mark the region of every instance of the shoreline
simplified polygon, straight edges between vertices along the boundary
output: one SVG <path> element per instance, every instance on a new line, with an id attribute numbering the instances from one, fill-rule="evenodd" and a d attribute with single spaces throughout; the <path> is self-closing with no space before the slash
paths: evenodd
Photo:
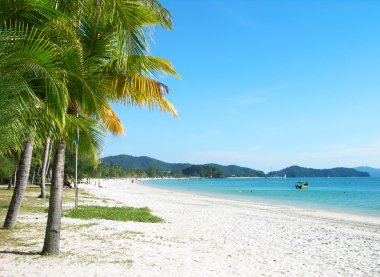
<path id="1" fill-rule="evenodd" d="M 155 189 L 166 191 L 170 191 L 187 194 L 212 198 L 242 202 L 243 203 L 253 203 L 261 205 L 266 205 L 271 206 L 282 207 L 290 209 L 300 209 L 310 214 L 318 214 L 322 216 L 329 217 L 336 219 L 350 219 L 356 221 L 370 222 L 376 224 L 380 224 L 380 215 L 370 214 L 363 212 L 352 210 L 339 209 L 339 207 L 335 207 L 323 208 L 318 205 L 313 203 L 311 204 L 300 203 L 299 205 L 283 202 L 280 200 L 271 200 L 260 198 L 256 198 L 240 197 L 237 195 L 230 195 L 218 193 L 206 192 L 201 192 L 177 189 L 175 188 L 172 189 L 149 184 L 149 181 L 153 180 L 160 180 L 161 178 L 141 178 L 136 180 L 136 184 L 150 188 Z M 177 180 L 185 180 L 190 178 L 171 178 Z"/>
<path id="2" fill-rule="evenodd" d="M 148 207 L 153 214 L 164 219 L 164 223 L 122 222 L 92 219 L 82 220 L 62 217 L 63 227 L 61 240 L 62 256 L 43 258 L 38 255 L 44 237 L 36 236 L 30 245 L 17 248 L 5 248 L 0 255 L 3 261 L 0 269 L 4 276 L 49 276 L 59 268 L 58 276 L 76 275 L 81 276 L 258 276 L 380 276 L 380 224 L 363 218 L 339 218 L 316 211 L 299 208 L 216 198 L 185 192 L 179 192 L 143 185 L 127 179 L 100 180 L 100 187 L 99 180 L 92 180 L 90 184 L 80 184 L 79 188 L 87 192 L 80 200 L 79 205 L 94 205 Z M 46 222 L 46 213 L 19 218 L 21 224 L 38 224 L 39 233 L 43 233 Z M 27 255 L 17 253 L 32 253 Z"/>
<path id="3" fill-rule="evenodd" d="M 223 197 L 223 195 L 203 193 L 192 191 L 180 190 L 157 187 L 156 186 L 143 183 L 140 181 L 146 181 L 155 180 L 155 178 L 146 178 L 142 179 L 130 178 L 122 178 L 120 179 L 101 179 L 102 182 L 116 181 L 117 182 L 125 182 L 134 187 L 146 190 L 150 190 L 153 192 L 159 192 L 167 194 L 177 194 L 182 197 L 193 197 L 205 200 L 205 201 L 222 202 L 236 206 L 242 205 L 243 207 L 250 206 L 257 208 L 280 209 L 287 209 L 292 211 L 296 211 L 306 216 L 337 220 L 358 222 L 366 224 L 370 224 L 379 225 L 379 231 L 380 229 L 380 217 L 378 216 L 359 213 L 336 211 L 332 211 L 325 209 L 310 206 L 304 207 L 299 207 L 294 205 L 272 201 L 259 199 L 243 199 Z M 180 180 L 185 180 L 190 178 L 173 178 Z M 131 183 L 132 179 L 136 180 Z M 84 189 L 88 189 L 85 186 Z"/>

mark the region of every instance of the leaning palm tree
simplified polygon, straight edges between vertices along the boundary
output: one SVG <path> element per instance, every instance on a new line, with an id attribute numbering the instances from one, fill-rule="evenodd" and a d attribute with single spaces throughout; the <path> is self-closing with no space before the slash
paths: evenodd
<path id="1" fill-rule="evenodd" d="M 67 114 L 67 123 L 65 127 L 62 131 L 60 137 L 56 137 L 57 142 L 55 145 L 56 150 L 54 156 L 52 172 L 53 172 L 50 189 L 48 217 L 42 254 L 58 254 L 60 247 L 61 214 L 62 210 L 62 197 L 64 173 L 65 153 L 68 144 L 75 139 L 77 130 L 81 131 L 81 137 L 80 150 L 87 154 L 91 154 L 95 158 L 100 147 L 104 133 L 102 126 L 95 119 L 74 116 L 70 114 Z"/>
<path id="2" fill-rule="evenodd" d="M 63 122 L 66 99 L 65 90 L 65 75 L 59 65 L 60 53 L 54 45 L 48 44 L 37 28 L 16 21 L 15 23 L 9 22 L 0 22 L 0 81 L 2 85 L 0 91 L 3 100 L 0 105 L 0 142 L 0 152 L 15 150 L 22 150 L 17 172 L 16 185 L 4 224 L 4 228 L 13 228 L 15 225 L 29 173 L 34 142 L 44 136 L 47 126 L 60 126 Z"/>
<path id="3" fill-rule="evenodd" d="M 56 30 L 65 32 L 65 42 L 70 42 L 70 50 L 63 61 L 63 66 L 67 71 L 68 83 L 69 103 L 67 113 L 69 118 L 79 120 L 94 119 L 109 130 L 115 133 L 123 132 L 122 126 L 116 114 L 110 107 L 110 101 L 120 101 L 128 104 L 153 107 L 176 114 L 175 107 L 164 97 L 168 90 L 166 86 L 152 78 L 156 73 L 161 72 L 177 76 L 171 64 L 165 60 L 152 57 L 143 58 L 148 54 L 148 45 L 145 36 L 146 27 L 160 25 L 166 28 L 171 27 L 170 17 L 156 1 L 84 1 L 72 1 L 73 6 L 63 5 L 61 1 L 55 1 L 56 8 L 71 18 L 69 28 L 61 28 Z M 62 186 L 64 167 L 65 150 L 70 137 L 69 132 L 75 125 L 66 124 L 67 131 L 63 132 L 57 143 L 50 196 L 48 220 L 42 254 L 59 254 L 59 244 L 61 217 L 62 195 Z M 81 130 L 81 139 L 83 135 Z"/>

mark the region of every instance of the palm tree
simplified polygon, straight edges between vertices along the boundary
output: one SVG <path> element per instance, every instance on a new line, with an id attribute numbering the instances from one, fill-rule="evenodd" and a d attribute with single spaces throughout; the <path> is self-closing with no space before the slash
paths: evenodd
<path id="1" fill-rule="evenodd" d="M 34 142 L 45 136 L 46 130 L 48 126 L 56 127 L 62 125 L 63 117 L 67 101 L 66 96 L 65 76 L 59 64 L 61 53 L 54 44 L 49 44 L 38 29 L 23 22 L 10 20 L 12 13 L 7 14 L 8 18 L 1 18 L 6 14 L 2 12 L 0 18 L 4 21 L 0 21 L 0 77 L 2 101 L 0 105 L 0 142 L 0 153 L 15 150 L 22 150 L 17 172 L 16 185 L 4 224 L 4 228 L 14 228 L 29 174 Z M 7 4 L 11 6 L 18 1 L 2 1 L 0 7 L 2 11 L 7 10 Z"/>
<path id="2" fill-rule="evenodd" d="M 56 1 L 56 7 L 72 17 L 73 31 L 66 32 L 68 36 L 75 34 L 73 42 L 80 41 L 67 57 L 65 65 L 68 76 L 68 83 L 69 101 L 68 116 L 73 119 L 76 115 L 80 114 L 82 120 L 92 118 L 98 119 L 110 131 L 117 134 L 123 131 L 122 125 L 116 114 L 109 105 L 109 101 L 121 101 L 125 103 L 143 106 L 147 105 L 151 108 L 157 106 L 163 111 L 168 111 L 176 115 L 175 109 L 165 97 L 168 90 L 165 85 L 149 77 L 158 72 L 178 76 L 170 63 L 162 59 L 151 57 L 145 57 L 148 46 L 144 31 L 145 27 L 159 24 L 164 27 L 171 27 L 170 19 L 163 8 L 155 1 L 115 1 L 102 2 L 92 1 L 80 1 L 82 5 L 76 5 L 75 8 L 82 7 L 79 11 L 75 9 Z M 51 187 L 48 220 L 42 254 L 59 254 L 59 245 L 62 199 L 61 201 L 66 140 L 71 137 L 68 130 L 66 136 L 62 136 L 56 151 L 53 170 L 53 178 Z M 72 128 L 76 125 L 66 124 L 66 127 Z"/>
<path id="3" fill-rule="evenodd" d="M 9 151 L 13 149 L 22 150 L 16 187 L 4 228 L 12 228 L 15 223 L 29 172 L 31 155 L 34 143 L 42 144 L 51 132 L 56 144 L 48 219 L 43 250 L 43 254 L 54 254 L 59 252 L 59 243 L 65 149 L 76 136 L 77 129 L 81 134 L 81 149 L 90 151 L 96 159 L 104 128 L 116 134 L 124 132 L 120 121 L 110 105 L 111 101 L 134 105 L 147 106 L 152 109 L 156 107 L 176 115 L 175 107 L 165 98 L 168 88 L 153 77 L 160 73 L 178 76 L 169 62 L 163 59 L 149 56 L 149 46 L 146 36 L 151 27 L 155 25 L 171 29 L 171 15 L 155 0 L 114 0 L 106 1 L 84 0 L 65 1 L 61 0 L 41 1 L 22 1 L 2 0 L 0 4 L 0 78 L 1 86 L 0 91 L 7 101 L 0 103 L 0 153 Z"/>

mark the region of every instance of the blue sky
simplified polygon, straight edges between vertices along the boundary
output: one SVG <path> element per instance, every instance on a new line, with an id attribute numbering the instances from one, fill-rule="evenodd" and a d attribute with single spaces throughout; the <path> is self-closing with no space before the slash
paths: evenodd
<path id="1" fill-rule="evenodd" d="M 169 85 L 172 91 L 169 98 L 179 111 L 179 118 L 175 119 L 168 114 L 136 108 L 115 106 L 126 128 L 126 135 L 122 137 L 106 136 L 103 156 L 122 154 L 140 156 L 145 155 L 169 162 L 177 162 L 235 164 L 267 171 L 280 169 L 294 164 L 318 168 L 366 165 L 380 168 L 380 16 L 380 1 L 246 1 L 204 0 L 172 1 L 166 0 L 161 2 L 172 12 L 174 21 L 174 32 L 157 29 L 151 51 L 153 55 L 160 56 L 171 60 L 182 77 L 182 81 L 166 77 L 160 80 Z"/>

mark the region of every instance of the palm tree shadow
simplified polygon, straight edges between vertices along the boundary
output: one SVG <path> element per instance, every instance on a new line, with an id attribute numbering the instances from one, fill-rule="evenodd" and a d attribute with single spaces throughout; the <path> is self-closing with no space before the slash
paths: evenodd
<path id="1" fill-rule="evenodd" d="M 24 251 L 26 252 L 20 251 L 12 251 L 4 250 L 0 250 L 0 254 L 8 254 L 23 255 L 30 256 L 37 255 L 41 255 L 41 252 L 31 251 Z"/>

